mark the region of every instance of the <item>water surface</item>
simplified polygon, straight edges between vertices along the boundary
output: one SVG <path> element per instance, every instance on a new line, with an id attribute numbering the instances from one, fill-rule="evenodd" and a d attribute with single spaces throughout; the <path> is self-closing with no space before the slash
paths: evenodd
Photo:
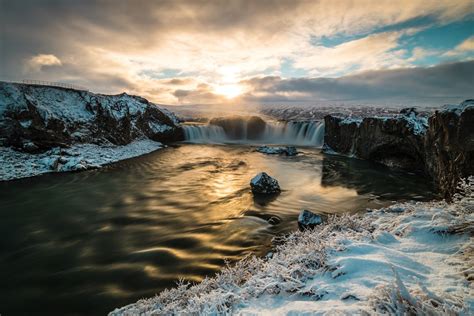
<path id="1" fill-rule="evenodd" d="M 39 313 L 53 315 L 103 314 L 115 308 L 154 294 L 174 284 L 180 277 L 195 282 L 220 270 L 225 260 L 237 260 L 250 253 L 261 255 L 268 251 L 272 236 L 294 230 L 299 211 L 304 208 L 319 212 L 355 212 L 390 204 L 392 200 L 409 199 L 425 200 L 432 197 L 428 181 L 418 176 L 394 171 L 381 166 L 354 159 L 322 155 L 318 149 L 298 148 L 302 153 L 296 157 L 270 156 L 255 152 L 251 146 L 232 146 L 183 144 L 97 170 L 78 173 L 54 174 L 0 184 L 0 232 L 0 312 L 6 315 Z M 262 170 L 277 178 L 283 190 L 279 196 L 269 199 L 255 199 L 249 190 L 249 180 Z"/>

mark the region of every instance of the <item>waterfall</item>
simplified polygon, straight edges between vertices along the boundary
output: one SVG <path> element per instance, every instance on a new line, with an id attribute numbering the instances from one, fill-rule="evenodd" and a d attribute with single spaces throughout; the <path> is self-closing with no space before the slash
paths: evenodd
<path id="1" fill-rule="evenodd" d="M 242 130 L 238 132 L 239 137 L 236 138 L 235 126 L 233 126 L 232 134 L 226 133 L 226 129 L 221 126 L 211 124 L 203 125 L 183 125 L 185 137 L 185 141 L 195 143 L 244 143 L 265 144 L 284 145 L 311 146 L 320 147 L 323 145 L 324 131 L 324 121 L 314 121 L 294 121 L 290 122 L 266 122 L 264 129 L 256 136 L 254 130 L 250 135 L 247 123 L 238 125 Z"/>
<path id="2" fill-rule="evenodd" d="M 196 143 L 224 143 L 228 141 L 228 139 L 223 128 L 219 126 L 215 125 L 184 125 L 183 127 L 185 139 L 186 141 Z"/>

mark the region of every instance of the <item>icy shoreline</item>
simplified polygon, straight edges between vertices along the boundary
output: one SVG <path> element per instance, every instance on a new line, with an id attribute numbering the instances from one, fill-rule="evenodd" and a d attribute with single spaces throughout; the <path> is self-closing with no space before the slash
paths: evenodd
<path id="1" fill-rule="evenodd" d="M 78 171 L 97 168 L 123 160 L 140 156 L 157 150 L 163 147 L 162 143 L 146 139 L 134 141 L 126 145 L 120 146 L 114 145 L 76 144 L 66 149 L 58 148 L 54 148 L 44 153 L 38 154 L 32 154 L 16 151 L 8 147 L 0 147 L 0 155 L 2 162 L 0 165 L 0 181 L 5 181 L 35 176 L 46 173 L 59 172 Z"/>
<path id="2" fill-rule="evenodd" d="M 441 201 L 396 204 L 390 207 L 372 211 L 362 215 L 348 215 L 329 218 L 327 223 L 318 227 L 313 231 L 297 232 L 282 238 L 275 247 L 274 252 L 266 258 L 250 257 L 224 269 L 215 277 L 207 278 L 198 284 L 192 285 L 181 283 L 176 288 L 164 291 L 158 295 L 115 310 L 110 315 L 201 314 L 239 314 L 244 315 L 267 314 L 404 314 L 471 314 L 474 310 L 474 291 L 472 283 L 473 274 L 474 178 L 470 177 L 470 181 L 462 185 L 461 195 L 455 196 L 451 204 Z"/>

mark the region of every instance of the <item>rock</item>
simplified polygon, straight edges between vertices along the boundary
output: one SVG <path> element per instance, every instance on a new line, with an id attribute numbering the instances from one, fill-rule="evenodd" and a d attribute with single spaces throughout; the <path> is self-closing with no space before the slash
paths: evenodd
<path id="1" fill-rule="evenodd" d="M 330 153 L 334 152 L 346 155 L 374 161 L 393 167 L 397 167 L 403 169 L 422 172 L 424 171 L 424 134 L 422 133 L 424 118 L 416 118 L 404 116 L 396 117 L 371 117 L 365 118 L 361 121 L 348 121 L 343 118 L 329 115 L 325 117 L 325 135 L 324 139 L 325 143 L 324 149 L 326 153 Z"/>
<path id="2" fill-rule="evenodd" d="M 256 194 L 275 194 L 280 192 L 281 190 L 277 180 L 271 177 L 266 173 L 265 172 L 261 172 L 251 179 L 250 184 L 253 193 Z"/>
<path id="3" fill-rule="evenodd" d="M 374 161 L 390 166 L 421 173 L 432 178 L 435 185 L 444 198 L 449 200 L 456 191 L 459 180 L 474 174 L 474 100 L 467 100 L 458 105 L 449 105 L 427 118 L 419 116 L 414 108 L 403 109 L 399 115 L 394 117 L 368 117 L 359 122 L 352 121 L 336 116 L 329 115 L 325 117 L 325 134 L 323 151 L 328 154 L 337 153 Z"/>
<path id="4" fill-rule="evenodd" d="M 67 147 L 74 143 L 110 143 L 116 145 L 125 145 L 139 138 L 149 138 L 153 140 L 163 142 L 175 140 L 179 140 L 181 130 L 177 119 L 171 112 L 152 103 L 143 98 L 126 94 L 114 95 L 95 94 L 90 92 L 54 87 L 0 82 L 0 98 L 3 107 L 0 116 L 0 146 L 9 146 L 21 151 L 38 153 L 46 151 L 54 147 Z"/>
<path id="5" fill-rule="evenodd" d="M 408 108 L 403 108 L 400 112 L 400 114 L 407 116 L 413 116 L 415 117 L 419 114 L 415 107 L 406 107 Z"/>
<path id="6" fill-rule="evenodd" d="M 231 116 L 227 117 L 221 117 L 213 118 L 208 124 L 219 126 L 223 128 L 227 136 L 232 139 L 259 139 L 265 131 L 266 126 L 266 122 L 258 116 L 252 116 L 248 117 L 244 116 Z"/>
<path id="7" fill-rule="evenodd" d="M 474 100 L 467 100 L 456 106 L 446 106 L 443 110 L 435 112 L 429 119 L 429 126 L 426 134 L 424 146 L 426 154 L 425 157 L 425 165 L 426 173 L 432 177 L 436 186 L 443 197 L 449 200 L 456 191 L 459 180 L 474 175 Z"/>
<path id="8" fill-rule="evenodd" d="M 39 148 L 34 143 L 30 141 L 27 141 L 23 143 L 22 147 L 23 151 L 30 153 L 34 153 L 38 151 Z"/>
<path id="9" fill-rule="evenodd" d="M 289 156 L 293 156 L 297 155 L 298 151 L 297 153 L 296 147 L 292 146 L 282 147 L 273 147 L 265 146 L 261 146 L 256 148 L 256 151 L 266 154 L 277 154 L 281 155 L 283 154 Z"/>
<path id="10" fill-rule="evenodd" d="M 316 226 L 322 224 L 323 220 L 321 216 L 313 213 L 310 211 L 306 210 L 302 210 L 299 215 L 298 218 L 298 225 L 300 229 L 312 229 Z"/>

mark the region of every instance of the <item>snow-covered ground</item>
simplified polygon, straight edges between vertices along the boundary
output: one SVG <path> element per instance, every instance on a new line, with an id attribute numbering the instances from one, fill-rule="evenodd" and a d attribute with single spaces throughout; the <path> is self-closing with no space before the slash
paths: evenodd
<path id="1" fill-rule="evenodd" d="M 110 145 L 78 144 L 74 145 L 67 149 L 55 148 L 41 154 L 30 154 L 13 150 L 7 147 L 0 147 L 0 181 L 10 180 L 15 179 L 34 176 L 45 173 L 54 172 L 77 171 L 101 167 L 101 166 L 122 160 L 139 156 L 154 151 L 163 147 L 161 143 L 146 139 L 142 139 L 123 146 Z"/>
<path id="2" fill-rule="evenodd" d="M 111 312 L 112 315 L 227 314 L 253 315 L 260 314 L 276 315 L 283 314 L 384 314 L 472 315 L 474 311 L 474 288 L 472 283 L 474 274 L 474 177 L 471 177 L 451 204 L 444 202 L 430 202 L 404 203 L 358 215 L 332 217 L 312 231 L 296 232 L 277 241 L 274 251 L 265 258 L 250 257 L 224 269 L 220 274 L 194 285 L 182 283 L 173 289 L 164 291 L 154 298 L 145 299 Z"/>

